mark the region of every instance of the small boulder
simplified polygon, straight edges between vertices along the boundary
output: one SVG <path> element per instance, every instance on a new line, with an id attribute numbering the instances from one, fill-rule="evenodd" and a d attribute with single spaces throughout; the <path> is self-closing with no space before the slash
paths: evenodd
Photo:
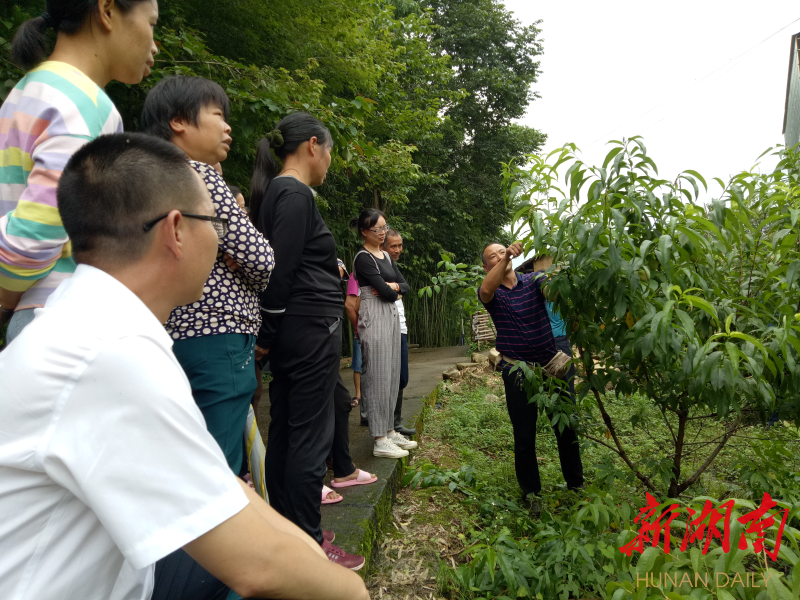
<path id="1" fill-rule="evenodd" d="M 475 352 L 471 356 L 472 363 L 484 365 L 489 363 L 489 357 L 483 354 Z"/>
<path id="2" fill-rule="evenodd" d="M 456 368 L 461 371 L 469 368 L 473 368 L 477 366 L 473 363 L 469 362 L 471 363 L 457 363 Z"/>
<path id="3" fill-rule="evenodd" d="M 488 359 L 492 366 L 496 368 L 501 360 L 501 354 L 494 348 L 489 351 Z"/>
<path id="4" fill-rule="evenodd" d="M 453 368 L 448 370 L 447 370 L 442 373 L 442 378 L 447 381 L 458 381 L 461 377 L 461 372 L 457 369 Z"/>
<path id="5" fill-rule="evenodd" d="M 488 393 L 490 394 L 485 395 L 484 400 L 488 402 L 495 402 L 495 403 L 500 401 L 500 398 L 494 394 Z"/>

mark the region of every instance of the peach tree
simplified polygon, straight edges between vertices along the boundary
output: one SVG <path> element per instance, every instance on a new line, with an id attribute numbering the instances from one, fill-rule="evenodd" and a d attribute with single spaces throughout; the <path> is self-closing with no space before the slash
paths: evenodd
<path id="1" fill-rule="evenodd" d="M 715 178 L 722 191 L 711 197 L 705 179 L 695 171 L 684 171 L 673 181 L 662 179 L 641 138 L 615 141 L 601 166 L 589 166 L 579 159 L 572 144 L 544 156 L 530 155 L 526 165 L 504 164 L 504 192 L 507 202 L 525 202 L 514 219 L 524 227 L 526 251 L 553 256 L 554 262 L 547 272 L 549 296 L 568 323 L 568 333 L 582 368 L 578 397 L 592 416 L 584 426 L 583 436 L 615 453 L 646 488 L 676 497 L 698 481 L 732 437 L 778 413 L 781 419 L 800 423 L 800 240 L 797 227 L 800 216 L 800 153 L 780 149 L 776 168 L 767 174 L 744 172 L 725 182 Z M 657 440 L 658 455 L 638 458 L 622 430 L 643 425 L 641 414 L 630 414 L 624 424 L 607 409 L 611 393 L 620 399 L 636 393 L 647 397 L 655 408 L 662 437 Z"/>

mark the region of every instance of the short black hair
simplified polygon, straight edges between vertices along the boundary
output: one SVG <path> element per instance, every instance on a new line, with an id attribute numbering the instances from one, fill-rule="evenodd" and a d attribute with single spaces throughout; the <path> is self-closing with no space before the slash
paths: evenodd
<path id="1" fill-rule="evenodd" d="M 402 236 L 397 230 L 393 229 L 388 229 L 386 233 L 385 240 L 387 240 L 391 237 L 398 237 L 402 238 Z M 386 242 L 387 241 L 384 241 L 384 246 Z"/>
<path id="2" fill-rule="evenodd" d="M 230 115 L 230 102 L 228 96 L 220 85 L 213 81 L 198 76 L 174 76 L 162 79 L 148 94 L 142 110 L 140 130 L 168 141 L 172 139 L 173 132 L 170 126 L 170 121 L 177 118 L 182 118 L 196 125 L 199 112 L 203 107 L 211 105 L 217 106 L 223 111 L 226 121 Z"/>
<path id="3" fill-rule="evenodd" d="M 136 261 L 147 252 L 153 235 L 143 230 L 143 224 L 173 209 L 189 212 L 195 211 L 201 199 L 202 188 L 184 153 L 174 145 L 149 135 L 134 133 L 123 133 L 101 136 L 79 149 L 69 160 L 60 178 L 57 190 L 57 201 L 63 225 L 71 241 L 76 263 L 125 264 Z"/>
<path id="4" fill-rule="evenodd" d="M 481 254 L 481 256 L 482 262 L 484 266 L 487 266 L 487 262 L 485 254 L 486 249 L 493 245 L 500 245 L 504 247 L 506 246 L 501 242 L 495 241 L 491 242 L 485 246 Z"/>

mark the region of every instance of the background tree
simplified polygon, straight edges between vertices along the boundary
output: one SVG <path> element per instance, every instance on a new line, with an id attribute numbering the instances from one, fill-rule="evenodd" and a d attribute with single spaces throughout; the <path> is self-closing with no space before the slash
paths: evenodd
<path id="1" fill-rule="evenodd" d="M 152 75 L 138 86 L 112 84 L 106 89 L 122 114 L 126 130 L 136 130 L 146 92 L 163 77 L 174 74 L 199 75 L 219 82 L 232 100 L 231 122 L 234 144 L 224 167 L 226 180 L 247 190 L 258 139 L 288 113 L 298 110 L 310 111 L 332 129 L 335 141 L 334 160 L 327 183 L 319 188 L 318 204 L 338 241 L 340 256 L 349 263 L 359 243 L 346 224 L 365 206 L 377 206 L 387 212 L 390 224 L 402 233 L 407 245 L 402 267 L 412 285 L 422 284 L 434 273 L 442 252 L 470 261 L 485 241 L 501 237 L 512 213 L 501 200 L 500 164 L 537 150 L 545 138 L 541 132 L 513 124 L 526 110 L 538 72 L 538 28 L 521 26 L 497 0 L 475 0 L 431 3 L 405 0 L 390 5 L 380 0 L 295 0 L 269 5 L 253 0 L 171 0 L 160 4 L 160 22 L 156 33 L 161 52 Z M 424 345 L 455 343 L 459 313 L 449 300 L 409 298 L 407 309 L 412 339 Z M 0 5 L 0 98 L 24 75 L 8 61 L 8 43 L 19 23 L 43 11 L 44 0 L 21 0 Z"/>

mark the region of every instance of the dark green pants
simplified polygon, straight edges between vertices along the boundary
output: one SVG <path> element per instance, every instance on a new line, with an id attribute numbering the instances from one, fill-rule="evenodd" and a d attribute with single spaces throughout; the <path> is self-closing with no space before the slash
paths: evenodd
<path id="1" fill-rule="evenodd" d="M 240 473 L 244 458 L 243 437 L 248 411 L 257 383 L 253 366 L 255 342 L 255 336 L 243 334 L 220 334 L 175 341 L 173 348 L 175 356 L 183 368 L 191 385 L 193 396 L 205 419 L 208 430 L 220 446 L 234 474 Z"/>

